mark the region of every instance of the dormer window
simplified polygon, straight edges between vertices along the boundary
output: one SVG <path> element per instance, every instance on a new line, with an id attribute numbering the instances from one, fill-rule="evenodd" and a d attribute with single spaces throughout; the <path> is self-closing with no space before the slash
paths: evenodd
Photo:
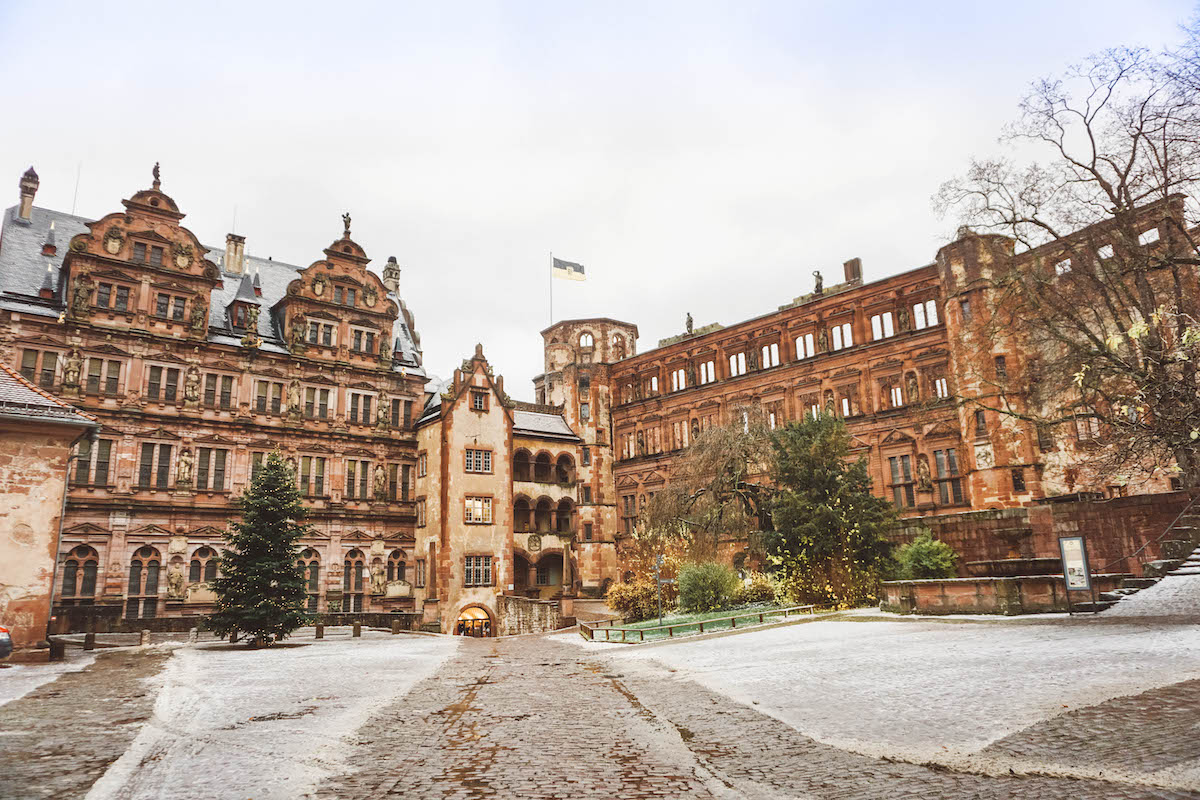
<path id="1" fill-rule="evenodd" d="M 334 287 L 334 302 L 339 305 L 356 306 L 356 290 L 352 288 Z"/>
<path id="2" fill-rule="evenodd" d="M 133 262 L 138 263 L 148 263 L 153 266 L 162 266 L 164 253 L 164 248 L 160 246 L 147 246 L 147 244 L 140 242 L 134 242 Z"/>
<path id="3" fill-rule="evenodd" d="M 234 326 L 238 328 L 244 328 L 246 323 L 246 306 L 239 304 L 235 306 L 234 317 Z"/>

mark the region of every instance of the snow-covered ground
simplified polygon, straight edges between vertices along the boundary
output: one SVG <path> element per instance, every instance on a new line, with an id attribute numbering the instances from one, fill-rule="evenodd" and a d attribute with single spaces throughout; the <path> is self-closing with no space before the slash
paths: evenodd
<path id="1" fill-rule="evenodd" d="M 58 662 L 38 664 L 12 664 L 0 669 L 0 706 L 20 698 L 41 686 L 60 677 L 64 673 L 82 670 L 95 661 L 95 651 L 85 652 L 81 650 L 67 649 L 68 660 Z"/>
<path id="2" fill-rule="evenodd" d="M 1102 614 L 1106 617 L 1192 616 L 1200 618 L 1200 575 L 1168 575 L 1157 583 L 1120 601 Z"/>
<path id="3" fill-rule="evenodd" d="M 972 754 L 999 738 L 1069 710 L 1200 676 L 1200 625 L 963 623 L 904 621 L 819 621 L 811 623 L 716 639 L 649 648 L 608 648 L 616 662 L 636 670 L 639 660 L 652 659 L 688 678 L 776 717 L 814 739 L 859 752 L 918 760 Z"/>
<path id="4" fill-rule="evenodd" d="M 87 800 L 165 800 L 206 797 L 229 797 L 234 787 L 238 796 L 262 800 L 303 797 L 324 777 L 342 768 L 347 739 L 378 710 L 432 673 L 456 650 L 458 638 L 383 634 L 365 631 L 363 639 L 331 638 L 318 641 L 302 634 L 278 647 L 255 651 L 222 643 L 178 648 L 159 678 L 161 685 L 153 716 L 124 755 L 113 764 L 87 795 Z"/>

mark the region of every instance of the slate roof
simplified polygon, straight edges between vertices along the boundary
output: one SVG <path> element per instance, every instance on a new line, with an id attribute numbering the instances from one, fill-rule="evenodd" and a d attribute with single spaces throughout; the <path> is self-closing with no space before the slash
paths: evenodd
<path id="1" fill-rule="evenodd" d="M 29 224 L 19 220 L 16 205 L 3 212 L 3 224 L 0 228 L 0 307 L 24 313 L 58 317 L 63 308 L 62 302 L 39 299 L 38 292 L 45 279 L 48 262 L 52 264 L 54 274 L 58 276 L 70 241 L 77 234 L 86 233 L 88 219 L 34 206 Z M 265 309 L 258 319 L 258 335 L 262 339 L 261 350 L 283 354 L 288 352 L 278 323 L 267 310 L 285 296 L 288 285 L 303 268 L 282 262 L 244 255 L 244 274 L 252 277 L 249 281 L 224 271 L 224 248 L 204 246 L 210 250 L 206 257 L 222 269 L 223 285 L 211 291 L 209 341 L 237 346 L 242 336 L 233 334 L 227 323 L 226 310 L 245 284 L 252 295 L 255 285 L 261 286 L 262 296 L 252 298 Z M 409 330 L 402 313 L 393 325 L 394 343 L 394 369 L 421 376 L 425 374 L 419 363 L 419 346 L 414 332 Z M 58 244 L 56 256 L 42 256 L 42 247 L 49 233 L 52 222 Z M 403 301 L 390 291 L 387 296 L 401 306 Z"/>
<path id="2" fill-rule="evenodd" d="M 517 410 L 513 410 L 514 421 L 513 430 L 514 434 L 520 434 L 575 441 L 579 441 L 579 437 L 574 433 L 561 415 L 550 414 Z"/>
<path id="3" fill-rule="evenodd" d="M 74 426 L 99 427 L 99 422 L 96 418 L 73 407 L 36 386 L 4 363 L 0 362 L 0 415 L 21 417 L 36 420 L 52 421 Z"/>

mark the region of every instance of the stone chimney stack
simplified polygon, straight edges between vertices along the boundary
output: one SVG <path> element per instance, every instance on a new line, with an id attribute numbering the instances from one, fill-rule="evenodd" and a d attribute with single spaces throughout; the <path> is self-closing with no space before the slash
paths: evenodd
<path id="1" fill-rule="evenodd" d="M 19 181 L 20 199 L 18 210 L 18 219 L 26 223 L 30 223 L 32 218 L 32 211 L 35 195 L 40 183 L 38 176 L 32 165 L 23 175 Z"/>
<path id="2" fill-rule="evenodd" d="M 862 263 L 860 258 L 856 257 L 844 262 L 844 266 L 845 282 L 853 284 L 860 284 L 862 281 Z"/>
<path id="3" fill-rule="evenodd" d="M 227 274 L 239 275 L 243 274 L 245 261 L 244 254 L 244 247 L 245 237 L 232 233 L 227 234 L 223 270 Z"/>
<path id="4" fill-rule="evenodd" d="M 399 294 L 400 269 L 395 256 L 390 256 L 383 271 L 383 282 L 387 290 L 394 294 Z"/>

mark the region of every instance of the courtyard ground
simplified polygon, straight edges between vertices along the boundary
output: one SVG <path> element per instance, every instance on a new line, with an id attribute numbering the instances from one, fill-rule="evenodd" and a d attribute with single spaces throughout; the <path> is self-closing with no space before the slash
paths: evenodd
<path id="1" fill-rule="evenodd" d="M 853 616 L 721 638 L 639 647 L 588 645 L 575 633 L 485 640 L 365 632 L 361 640 L 338 634 L 317 642 L 305 631 L 289 647 L 253 652 L 215 642 L 102 651 L 81 670 L 64 672 L 0 708 L 0 797 L 177 798 L 642 798 L 1167 798 L 1200 797 L 1200 627 L 1056 619 L 973 621 L 872 620 Z"/>

